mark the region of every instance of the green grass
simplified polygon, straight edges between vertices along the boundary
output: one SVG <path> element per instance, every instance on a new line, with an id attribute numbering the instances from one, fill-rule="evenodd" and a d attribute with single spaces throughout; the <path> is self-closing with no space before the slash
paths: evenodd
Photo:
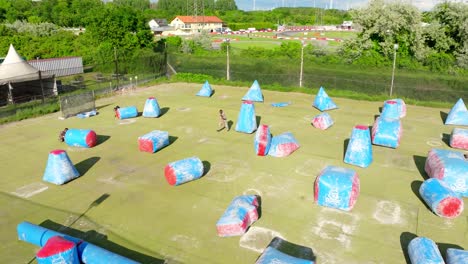
<path id="1" fill-rule="evenodd" d="M 163 259 L 171 263 L 253 263 L 276 233 L 289 241 L 312 248 L 319 263 L 405 263 L 406 245 L 414 235 L 425 236 L 445 247 L 449 245 L 467 248 L 467 210 L 457 219 L 447 220 L 434 215 L 417 196 L 417 188 L 426 177 L 423 168 L 427 152 L 433 147 L 450 149 L 440 136 L 450 134 L 453 127 L 442 125 L 441 112 L 447 113 L 450 108 L 431 108 L 408 105 L 408 115 L 402 120 L 404 131 L 400 147 L 396 149 L 373 146 L 373 163 L 365 169 L 343 163 L 344 143 L 349 137 L 353 126 L 358 124 L 371 125 L 383 103 L 332 98 L 340 108 L 329 112 L 336 124 L 324 132 L 310 126 L 311 118 L 321 112 L 312 107 L 313 95 L 293 92 L 288 93 L 263 90 L 265 103 L 255 103 L 255 112 L 262 124 L 268 124 L 274 136 L 289 130 L 299 142 L 300 148 L 287 158 L 261 157 L 254 154 L 254 135 L 228 131 L 216 132 L 220 107 L 226 111 L 228 119 L 236 123 L 242 96 L 247 92 L 248 86 L 239 87 L 212 85 L 215 92 L 211 98 L 195 97 L 202 84 L 166 83 L 125 95 L 97 100 L 99 115 L 86 119 L 71 118 L 60 121 L 58 113 L 2 126 L 0 130 L 1 148 L 0 212 L 1 218 L 0 252 L 4 263 L 28 263 L 39 248 L 17 239 L 16 226 L 22 221 L 27 221 L 79 237 L 115 252 L 144 263 L 162 263 Z M 360 195 L 354 208 L 350 213 L 319 207 L 313 200 L 314 179 L 327 164 L 354 169 L 359 174 L 361 186 Z M 262 216 L 243 237 L 219 238 L 214 225 L 233 198 L 244 193 L 257 193 L 262 197 Z M 64 148 L 82 176 L 62 186 L 57 186 L 41 181 L 50 150 Z M 167 163 L 196 155 L 208 165 L 208 172 L 201 179 L 175 187 L 166 182 L 163 171 Z M 90 149 L 73 148 L 57 141 L 58 132 L 65 127 L 94 129 L 99 136 L 99 145 Z M 136 118 L 120 121 L 114 119 L 112 108 L 116 105 L 125 106 L 136 105 L 141 112 L 148 96 L 155 96 L 164 113 L 160 118 Z M 156 129 L 168 131 L 172 138 L 171 145 L 153 154 L 138 151 L 137 137 Z M 290 106 L 282 108 L 271 107 L 270 102 L 291 102 Z"/>

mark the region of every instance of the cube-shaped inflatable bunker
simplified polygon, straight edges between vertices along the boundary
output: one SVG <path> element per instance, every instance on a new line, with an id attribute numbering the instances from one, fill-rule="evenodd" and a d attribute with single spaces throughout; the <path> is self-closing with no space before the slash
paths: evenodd
<path id="1" fill-rule="evenodd" d="M 452 248 L 448 248 L 450 249 L 447 249 L 446 260 L 446 264 L 459 264 L 468 263 L 468 250 L 464 250 Z"/>
<path id="2" fill-rule="evenodd" d="M 253 223 L 258 220 L 258 212 L 259 202 L 256 195 L 242 195 L 233 199 L 233 200 L 223 214 L 216 224 L 217 232 L 220 237 L 235 236 L 241 235 L 245 233 L 246 229 Z"/>
<path id="3" fill-rule="evenodd" d="M 362 167 L 367 167 L 371 164 L 373 159 L 371 138 L 368 126 L 358 125 L 353 128 L 350 140 L 345 153 L 344 162 L 350 164 Z"/>
<path id="4" fill-rule="evenodd" d="M 147 117 L 151 118 L 158 117 L 160 116 L 161 112 L 159 105 L 155 97 L 150 97 L 146 100 L 143 112 L 143 117 Z"/>
<path id="5" fill-rule="evenodd" d="M 314 200 L 319 205 L 342 210 L 346 211 L 350 211 L 353 207 L 359 195 L 360 183 L 358 175 L 354 170 L 333 166 L 327 166 L 316 179 L 314 189 Z"/>
<path id="6" fill-rule="evenodd" d="M 378 117 L 375 122 L 372 128 L 372 143 L 375 145 L 379 145 L 392 148 L 396 148 L 399 146 L 403 129 L 402 130 L 402 125 L 400 119 L 393 119 Z"/>
<path id="7" fill-rule="evenodd" d="M 80 176 L 80 174 L 75 167 L 71 161 L 65 150 L 54 150 L 49 153 L 48 160 L 45 171 L 43 177 L 44 181 L 59 185 L 63 184 Z"/>
<path id="8" fill-rule="evenodd" d="M 292 133 L 288 132 L 275 136 L 272 138 L 270 148 L 268 152 L 268 155 L 275 157 L 284 157 L 288 156 L 298 149 L 300 147 L 298 142 L 297 141 L 294 137 Z"/>
<path id="9" fill-rule="evenodd" d="M 387 105 L 389 101 L 393 101 L 396 102 L 397 106 L 397 110 L 399 114 L 399 118 L 402 118 L 406 116 L 406 113 L 407 111 L 405 102 L 401 99 L 392 99 L 384 101 L 384 107 L 386 103 Z"/>
<path id="10" fill-rule="evenodd" d="M 317 128 L 323 130 L 325 130 L 334 124 L 334 122 L 331 117 L 328 113 L 325 112 L 315 116 L 312 120 L 312 125 Z"/>
<path id="11" fill-rule="evenodd" d="M 265 156 L 268 154 L 270 147 L 271 143 L 271 139 L 272 137 L 268 125 L 260 125 L 255 135 L 254 143 L 255 149 L 256 154 L 259 156 Z"/>
<path id="12" fill-rule="evenodd" d="M 433 149 L 429 153 L 425 165 L 425 170 L 429 177 L 439 179 L 445 182 L 450 188 L 453 191 L 464 197 L 468 197 L 468 160 L 463 153 L 451 150 Z"/>
<path id="13" fill-rule="evenodd" d="M 255 109 L 253 101 L 243 101 L 241 107 L 235 129 L 236 131 L 246 133 L 253 133 L 257 128 L 257 124 L 255 112 Z"/>
<path id="14" fill-rule="evenodd" d="M 198 179 L 203 175 L 204 171 L 204 167 L 202 161 L 197 157 L 192 157 L 185 159 L 181 160 L 170 163 L 165 167 L 165 177 L 167 181 L 170 185 L 179 185 L 191 181 Z"/>
<path id="15" fill-rule="evenodd" d="M 169 145 L 169 135 L 167 131 L 164 131 L 154 130 L 138 138 L 139 150 L 145 152 L 154 153 L 168 145 Z"/>
<path id="16" fill-rule="evenodd" d="M 122 107 L 117 109 L 116 113 L 116 117 L 119 119 L 126 119 L 136 117 L 138 116 L 138 111 L 136 107 L 134 106 L 131 106 L 127 107 Z"/>
<path id="17" fill-rule="evenodd" d="M 427 180 L 420 186 L 419 193 L 426 203 L 432 210 L 436 215 L 447 218 L 454 218 L 458 216 L 463 212 L 464 206 L 463 199 L 459 195 L 454 192 L 442 181 L 435 178 L 431 178 Z"/>
<path id="18" fill-rule="evenodd" d="M 75 243 L 64 238 L 60 236 L 54 236 L 48 240 L 44 247 L 39 250 L 36 255 L 36 258 L 39 264 L 53 264 L 57 263 L 66 264 L 80 264 L 77 248 Z M 61 260 L 58 263 L 57 260 Z"/>
<path id="19" fill-rule="evenodd" d="M 468 150 L 468 129 L 454 128 L 451 134 L 450 139 L 450 146 L 453 148 Z"/>
<path id="20" fill-rule="evenodd" d="M 410 260 L 412 264 L 445 264 L 440 252 L 435 242 L 428 238 L 424 237 L 417 237 L 410 241 L 408 248 L 408 253 Z"/>
<path id="21" fill-rule="evenodd" d="M 88 129 L 68 129 L 65 134 L 64 140 L 67 145 L 75 147 L 91 148 L 95 146 L 97 143 L 97 137 L 96 133 L 92 130 Z"/>

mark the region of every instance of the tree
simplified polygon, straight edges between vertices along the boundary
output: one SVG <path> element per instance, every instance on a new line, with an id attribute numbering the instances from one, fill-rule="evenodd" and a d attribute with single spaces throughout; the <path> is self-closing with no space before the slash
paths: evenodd
<path id="1" fill-rule="evenodd" d="M 215 2 L 215 6 L 214 9 L 220 11 L 227 11 L 236 10 L 238 9 L 236 4 L 234 0 L 218 0 Z"/>

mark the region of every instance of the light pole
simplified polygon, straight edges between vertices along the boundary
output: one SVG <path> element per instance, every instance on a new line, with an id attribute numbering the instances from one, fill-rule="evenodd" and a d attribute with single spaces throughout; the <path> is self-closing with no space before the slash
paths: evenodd
<path id="1" fill-rule="evenodd" d="M 133 77 L 135 78 L 135 87 L 139 86 L 138 85 L 137 80 L 138 82 L 138 76 Z"/>
<path id="2" fill-rule="evenodd" d="M 230 78 L 230 68 L 229 51 L 230 39 L 228 38 L 225 40 L 227 45 L 226 46 L 226 68 L 227 66 L 226 71 L 226 78 L 229 82 Z"/>
<path id="3" fill-rule="evenodd" d="M 301 59 L 300 68 L 300 72 L 299 87 L 302 87 L 303 77 L 303 62 L 304 52 L 304 48 L 306 45 L 304 41 L 301 41 Z"/>
<path id="4" fill-rule="evenodd" d="M 392 73 L 391 83 L 390 92 L 390 96 L 392 96 L 393 89 L 394 83 L 394 78 L 396 63 L 396 54 L 399 47 L 399 45 L 398 44 L 394 44 L 393 48 L 394 48 L 393 66 Z"/>

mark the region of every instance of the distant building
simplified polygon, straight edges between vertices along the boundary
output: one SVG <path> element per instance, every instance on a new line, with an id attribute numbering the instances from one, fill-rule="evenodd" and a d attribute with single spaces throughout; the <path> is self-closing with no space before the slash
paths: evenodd
<path id="1" fill-rule="evenodd" d="M 167 20 L 165 19 L 153 19 L 149 21 L 148 24 L 150 28 L 153 32 L 156 35 L 160 35 L 164 32 L 173 31 L 174 29 L 173 27 L 169 26 Z"/>
<path id="2" fill-rule="evenodd" d="M 72 75 L 78 74 L 82 74 L 84 71 L 83 66 L 82 57 L 62 57 L 60 58 L 39 59 L 27 61 L 29 64 L 40 71 L 55 75 L 57 77 Z"/>
<path id="3" fill-rule="evenodd" d="M 343 21 L 343 22 L 340 27 L 343 29 L 347 29 L 351 30 L 353 25 L 353 21 Z"/>
<path id="4" fill-rule="evenodd" d="M 176 31 L 182 31 L 183 33 L 187 33 L 191 34 L 196 33 L 203 31 L 214 32 L 218 29 L 223 27 L 223 21 L 215 16 L 178 16 L 173 20 L 172 20 L 170 24 L 174 29 Z"/>

